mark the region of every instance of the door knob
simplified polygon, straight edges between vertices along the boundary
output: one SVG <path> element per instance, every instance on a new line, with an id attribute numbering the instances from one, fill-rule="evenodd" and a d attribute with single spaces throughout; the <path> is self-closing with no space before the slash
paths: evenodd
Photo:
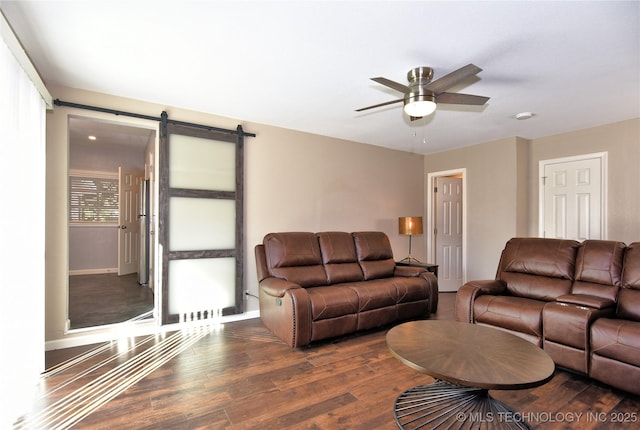
<path id="1" fill-rule="evenodd" d="M 126 229 L 127 228 L 126 225 L 121 225 L 120 228 L 122 229 Z"/>

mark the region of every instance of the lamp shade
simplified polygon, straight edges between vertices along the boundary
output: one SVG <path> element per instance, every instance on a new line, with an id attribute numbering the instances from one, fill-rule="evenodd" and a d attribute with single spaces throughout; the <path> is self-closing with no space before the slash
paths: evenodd
<path id="1" fill-rule="evenodd" d="M 411 217 L 399 217 L 399 234 L 406 235 L 416 235 L 423 234 L 423 220 L 421 216 L 415 216 Z"/>

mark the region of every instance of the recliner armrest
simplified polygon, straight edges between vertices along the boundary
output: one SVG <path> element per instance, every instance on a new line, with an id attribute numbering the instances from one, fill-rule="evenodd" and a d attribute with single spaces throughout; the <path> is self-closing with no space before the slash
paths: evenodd
<path id="1" fill-rule="evenodd" d="M 422 277 L 427 282 L 429 295 L 429 312 L 433 313 L 437 312 L 438 300 L 438 284 L 437 279 L 433 273 L 422 267 L 412 266 L 401 266 L 395 265 L 394 276 L 401 277 Z"/>
<path id="2" fill-rule="evenodd" d="M 556 299 L 556 302 L 571 304 L 595 309 L 599 309 L 614 308 L 616 304 L 613 300 L 599 297 L 582 294 L 568 294 L 560 296 Z"/>
<path id="3" fill-rule="evenodd" d="M 473 303 L 477 296 L 485 294 L 499 295 L 507 292 L 506 283 L 500 280 L 476 280 L 474 281 L 469 281 L 458 289 L 456 296 L 455 316 L 457 321 L 472 323 L 474 322 L 473 309 Z"/>
<path id="4" fill-rule="evenodd" d="M 473 280 L 475 281 L 470 281 L 465 284 L 467 286 L 479 289 L 483 295 L 484 294 L 499 295 L 505 293 L 507 290 L 507 286 L 505 282 L 500 280 Z"/>
<path id="5" fill-rule="evenodd" d="M 418 277 L 422 273 L 428 271 L 422 267 L 408 266 L 401 266 L 395 265 L 394 276 L 405 277 Z"/>
<path id="6" fill-rule="evenodd" d="M 289 281 L 278 278 L 273 277 L 269 277 L 262 280 L 259 284 L 259 288 L 263 290 L 263 292 L 271 296 L 276 297 L 283 297 L 288 290 L 302 288 L 300 285 Z"/>

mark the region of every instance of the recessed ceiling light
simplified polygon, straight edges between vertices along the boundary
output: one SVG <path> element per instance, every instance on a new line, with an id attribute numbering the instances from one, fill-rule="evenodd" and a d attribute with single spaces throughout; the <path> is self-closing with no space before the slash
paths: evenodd
<path id="1" fill-rule="evenodd" d="M 92 135 L 90 135 L 89 134 L 88 139 L 94 141 L 97 139 L 96 136 Z"/>
<path id="2" fill-rule="evenodd" d="M 515 118 L 519 120 L 526 120 L 532 118 L 535 114 L 532 112 L 522 112 L 515 115 Z"/>

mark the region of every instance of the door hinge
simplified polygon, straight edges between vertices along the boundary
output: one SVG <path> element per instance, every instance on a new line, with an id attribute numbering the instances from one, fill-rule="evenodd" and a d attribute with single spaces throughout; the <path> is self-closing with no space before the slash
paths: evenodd
<path id="1" fill-rule="evenodd" d="M 545 185 L 546 185 L 546 182 L 547 176 L 543 176 L 542 178 L 541 176 L 542 184 Z"/>
<path id="2" fill-rule="evenodd" d="M 436 193 L 438 192 L 438 187 L 434 187 L 434 188 L 433 192 Z"/>

